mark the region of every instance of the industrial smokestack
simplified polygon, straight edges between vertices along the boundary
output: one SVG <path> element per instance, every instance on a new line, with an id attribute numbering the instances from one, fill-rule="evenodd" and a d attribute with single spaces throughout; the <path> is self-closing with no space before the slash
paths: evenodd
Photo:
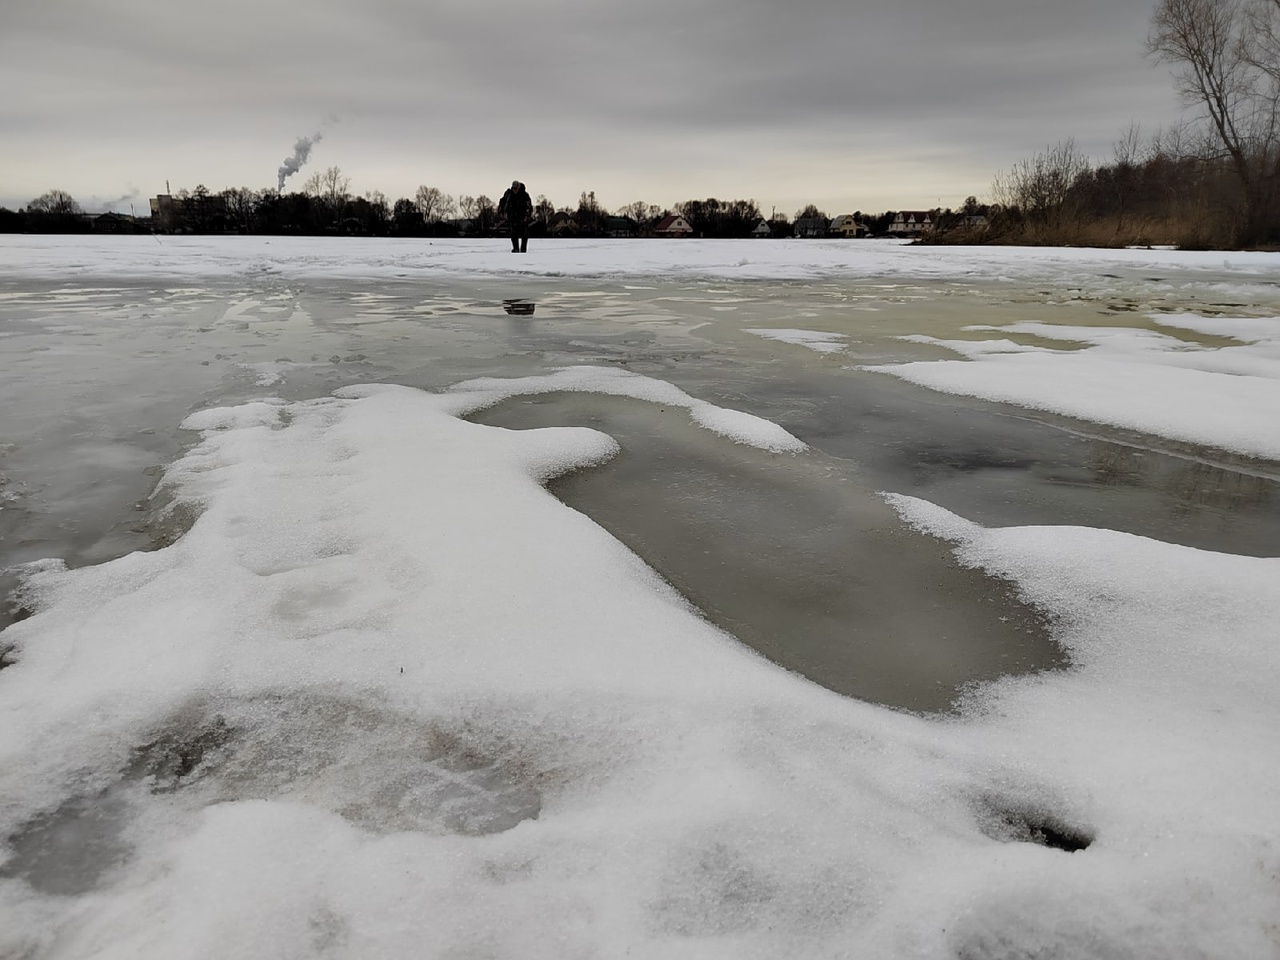
<path id="1" fill-rule="evenodd" d="M 313 145 L 322 139 L 321 133 L 317 132 L 311 137 L 300 137 L 295 144 L 293 155 L 285 159 L 278 171 L 278 192 L 282 193 L 286 179 L 295 173 L 306 163 Z"/>

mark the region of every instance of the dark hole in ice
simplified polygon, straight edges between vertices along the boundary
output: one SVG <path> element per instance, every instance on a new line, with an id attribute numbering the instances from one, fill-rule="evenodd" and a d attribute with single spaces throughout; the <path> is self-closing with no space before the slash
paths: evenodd
<path id="1" fill-rule="evenodd" d="M 1087 849 L 1095 839 L 1093 832 L 1088 828 L 1072 825 L 1060 816 L 1034 806 L 1021 807 L 1001 800 L 989 798 L 980 803 L 978 810 L 980 828 L 983 834 L 996 841 L 1030 843 L 1071 853 Z"/>

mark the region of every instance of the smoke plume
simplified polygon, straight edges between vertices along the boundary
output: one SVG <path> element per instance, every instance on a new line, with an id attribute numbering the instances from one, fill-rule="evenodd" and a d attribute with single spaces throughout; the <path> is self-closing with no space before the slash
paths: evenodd
<path id="1" fill-rule="evenodd" d="M 96 209 L 105 212 L 110 212 L 123 205 L 130 204 L 140 196 L 140 191 L 131 185 L 131 189 L 128 193 L 104 201 L 95 195 L 86 205 L 86 209 Z"/>
<path id="2" fill-rule="evenodd" d="M 306 162 L 314 144 L 322 139 L 322 133 L 318 132 L 310 137 L 300 137 L 295 144 L 293 155 L 284 160 L 278 171 L 278 190 L 282 192 L 286 179 L 298 171 Z"/>

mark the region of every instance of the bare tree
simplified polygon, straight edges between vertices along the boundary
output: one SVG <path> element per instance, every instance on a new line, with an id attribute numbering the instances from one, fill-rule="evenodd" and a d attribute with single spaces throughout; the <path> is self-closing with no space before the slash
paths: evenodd
<path id="1" fill-rule="evenodd" d="M 535 202 L 533 216 L 534 221 L 539 223 L 544 227 L 548 226 L 552 217 L 556 212 L 554 206 L 545 195 L 540 194 Z"/>
<path id="2" fill-rule="evenodd" d="M 331 166 L 324 171 L 313 174 L 304 184 L 304 192 L 322 202 L 332 211 L 337 212 L 350 197 L 349 190 L 350 180 L 343 175 L 339 167 Z"/>
<path id="3" fill-rule="evenodd" d="M 1137 167 L 1142 149 L 1142 140 L 1140 124 L 1132 121 L 1113 145 L 1114 172 L 1111 180 L 1117 215 L 1116 236 L 1124 230 L 1125 219 L 1137 177 Z"/>
<path id="4" fill-rule="evenodd" d="M 1280 18 L 1280 0 L 1159 0 L 1152 18 L 1147 50 L 1157 61 L 1174 65 L 1176 89 L 1186 102 L 1203 109 L 1203 118 L 1215 136 L 1216 155 L 1228 159 L 1238 185 L 1239 224 L 1237 242 L 1254 244 L 1265 237 L 1280 175 Z"/>
<path id="5" fill-rule="evenodd" d="M 1073 188 L 1091 173 L 1091 164 L 1077 149 L 1072 138 L 1047 148 L 1032 158 L 1020 161 L 1007 173 L 998 174 L 993 184 L 992 192 L 996 202 L 1006 207 L 1018 207 L 1036 236 L 1043 238 L 1060 229 L 1072 210 Z"/>
<path id="6" fill-rule="evenodd" d="M 477 213 L 476 198 L 468 195 L 459 195 L 457 203 L 459 214 L 462 218 L 470 220 L 475 219 Z"/>
<path id="7" fill-rule="evenodd" d="M 578 206 L 574 214 L 574 218 L 580 230 L 589 235 L 601 232 L 604 228 L 606 212 L 597 199 L 594 191 L 583 191 L 580 195 Z"/>
<path id="8" fill-rule="evenodd" d="M 644 225 L 660 218 L 662 214 L 662 208 L 655 204 L 650 204 L 643 201 L 635 201 L 618 209 L 617 215 L 630 218 L 640 225 Z"/>
<path id="9" fill-rule="evenodd" d="M 82 214 L 82 209 L 76 200 L 66 191 L 55 189 L 47 192 L 36 198 L 29 203 L 27 208 L 28 212 L 62 216 L 70 216 Z"/>
<path id="10" fill-rule="evenodd" d="M 420 219 L 420 215 L 418 211 L 415 203 L 407 198 L 400 198 L 395 203 L 393 209 L 393 217 L 397 224 L 411 224 L 415 217 Z"/>
<path id="11" fill-rule="evenodd" d="M 424 220 L 429 223 L 436 223 L 451 216 L 456 209 L 455 203 L 452 197 L 437 188 L 423 185 L 416 190 L 415 203 Z"/>
<path id="12" fill-rule="evenodd" d="M 247 232 L 252 225 L 258 198 L 255 192 L 246 187 L 225 189 L 221 194 L 230 223 L 242 232 Z"/>
<path id="13" fill-rule="evenodd" d="M 1246 55 L 1252 65 L 1276 83 L 1280 85 L 1280 0 L 1254 0 L 1246 8 L 1245 12 L 1248 24 L 1250 42 L 1246 49 Z M 1271 90 L 1273 100 L 1278 91 L 1274 85 Z"/>
<path id="14" fill-rule="evenodd" d="M 349 188 L 350 179 L 342 175 L 339 167 L 333 166 L 326 169 L 323 175 L 323 200 L 336 210 L 350 198 Z"/>
<path id="15" fill-rule="evenodd" d="M 497 218 L 497 210 L 495 202 L 487 196 L 482 194 L 475 198 L 475 217 L 478 227 L 482 230 L 487 230 L 494 226 Z"/>
<path id="16" fill-rule="evenodd" d="M 388 221 L 391 215 L 391 209 L 387 196 L 380 190 L 375 189 L 366 192 L 364 198 L 369 205 L 370 218 L 375 224 L 380 225 Z"/>

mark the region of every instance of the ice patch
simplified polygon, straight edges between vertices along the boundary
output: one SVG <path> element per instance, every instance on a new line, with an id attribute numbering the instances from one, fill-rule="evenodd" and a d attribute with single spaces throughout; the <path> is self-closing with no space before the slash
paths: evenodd
<path id="1" fill-rule="evenodd" d="M 1260 458 L 1280 459 L 1280 430 L 1275 429 L 1280 410 L 1280 348 L 1277 341 L 1261 340 L 1246 345 L 1212 347 L 1191 343 L 1154 331 L 1125 328 L 1083 327 L 1024 322 L 999 327 L 979 326 L 968 330 L 1023 334 L 1087 345 L 1082 349 L 1068 350 L 1020 345 L 1004 337 L 988 341 L 942 340 L 915 335 L 903 339 L 942 346 L 968 359 L 925 361 L 863 367 L 944 392 L 1006 402 Z M 1247 330 L 1251 336 L 1272 331 L 1271 323 L 1226 322 L 1219 332 Z M 1210 326 L 1186 317 L 1180 322 L 1189 330 Z"/>
<path id="2" fill-rule="evenodd" d="M 1188 330 L 1208 335 L 1229 337 L 1247 343 L 1271 342 L 1280 344 L 1280 318 L 1207 317 L 1188 313 L 1176 314 L 1152 314 L 1151 319 L 1159 325 Z"/>
<path id="3" fill-rule="evenodd" d="M 454 401 L 450 412 L 463 415 L 487 408 L 512 397 L 559 392 L 584 392 L 626 397 L 688 410 L 693 421 L 706 429 L 737 442 L 774 452 L 799 452 L 808 448 L 805 444 L 774 423 L 744 412 L 722 407 L 694 398 L 668 382 L 613 368 L 581 366 L 565 368 L 548 375 L 514 379 L 481 378 L 460 383 L 451 389 L 450 396 Z"/>
<path id="4" fill-rule="evenodd" d="M 237 365 L 247 370 L 255 376 L 255 384 L 260 387 L 269 387 L 283 383 L 286 378 L 286 371 L 295 365 L 288 361 L 278 360 L 274 361 L 255 363 L 244 363 Z"/>
<path id="5" fill-rule="evenodd" d="M 821 353 L 831 353 L 844 350 L 847 335 L 818 331 L 795 329 L 766 329 L 752 328 L 744 331 L 768 339 L 804 346 Z"/>
<path id="6" fill-rule="evenodd" d="M 1024 353 L 1039 352 L 1043 349 L 1023 344 L 1006 339 L 979 341 L 944 339 L 926 335 L 906 335 L 896 338 L 903 341 L 938 346 L 964 356 L 973 358 L 994 354 Z"/>

